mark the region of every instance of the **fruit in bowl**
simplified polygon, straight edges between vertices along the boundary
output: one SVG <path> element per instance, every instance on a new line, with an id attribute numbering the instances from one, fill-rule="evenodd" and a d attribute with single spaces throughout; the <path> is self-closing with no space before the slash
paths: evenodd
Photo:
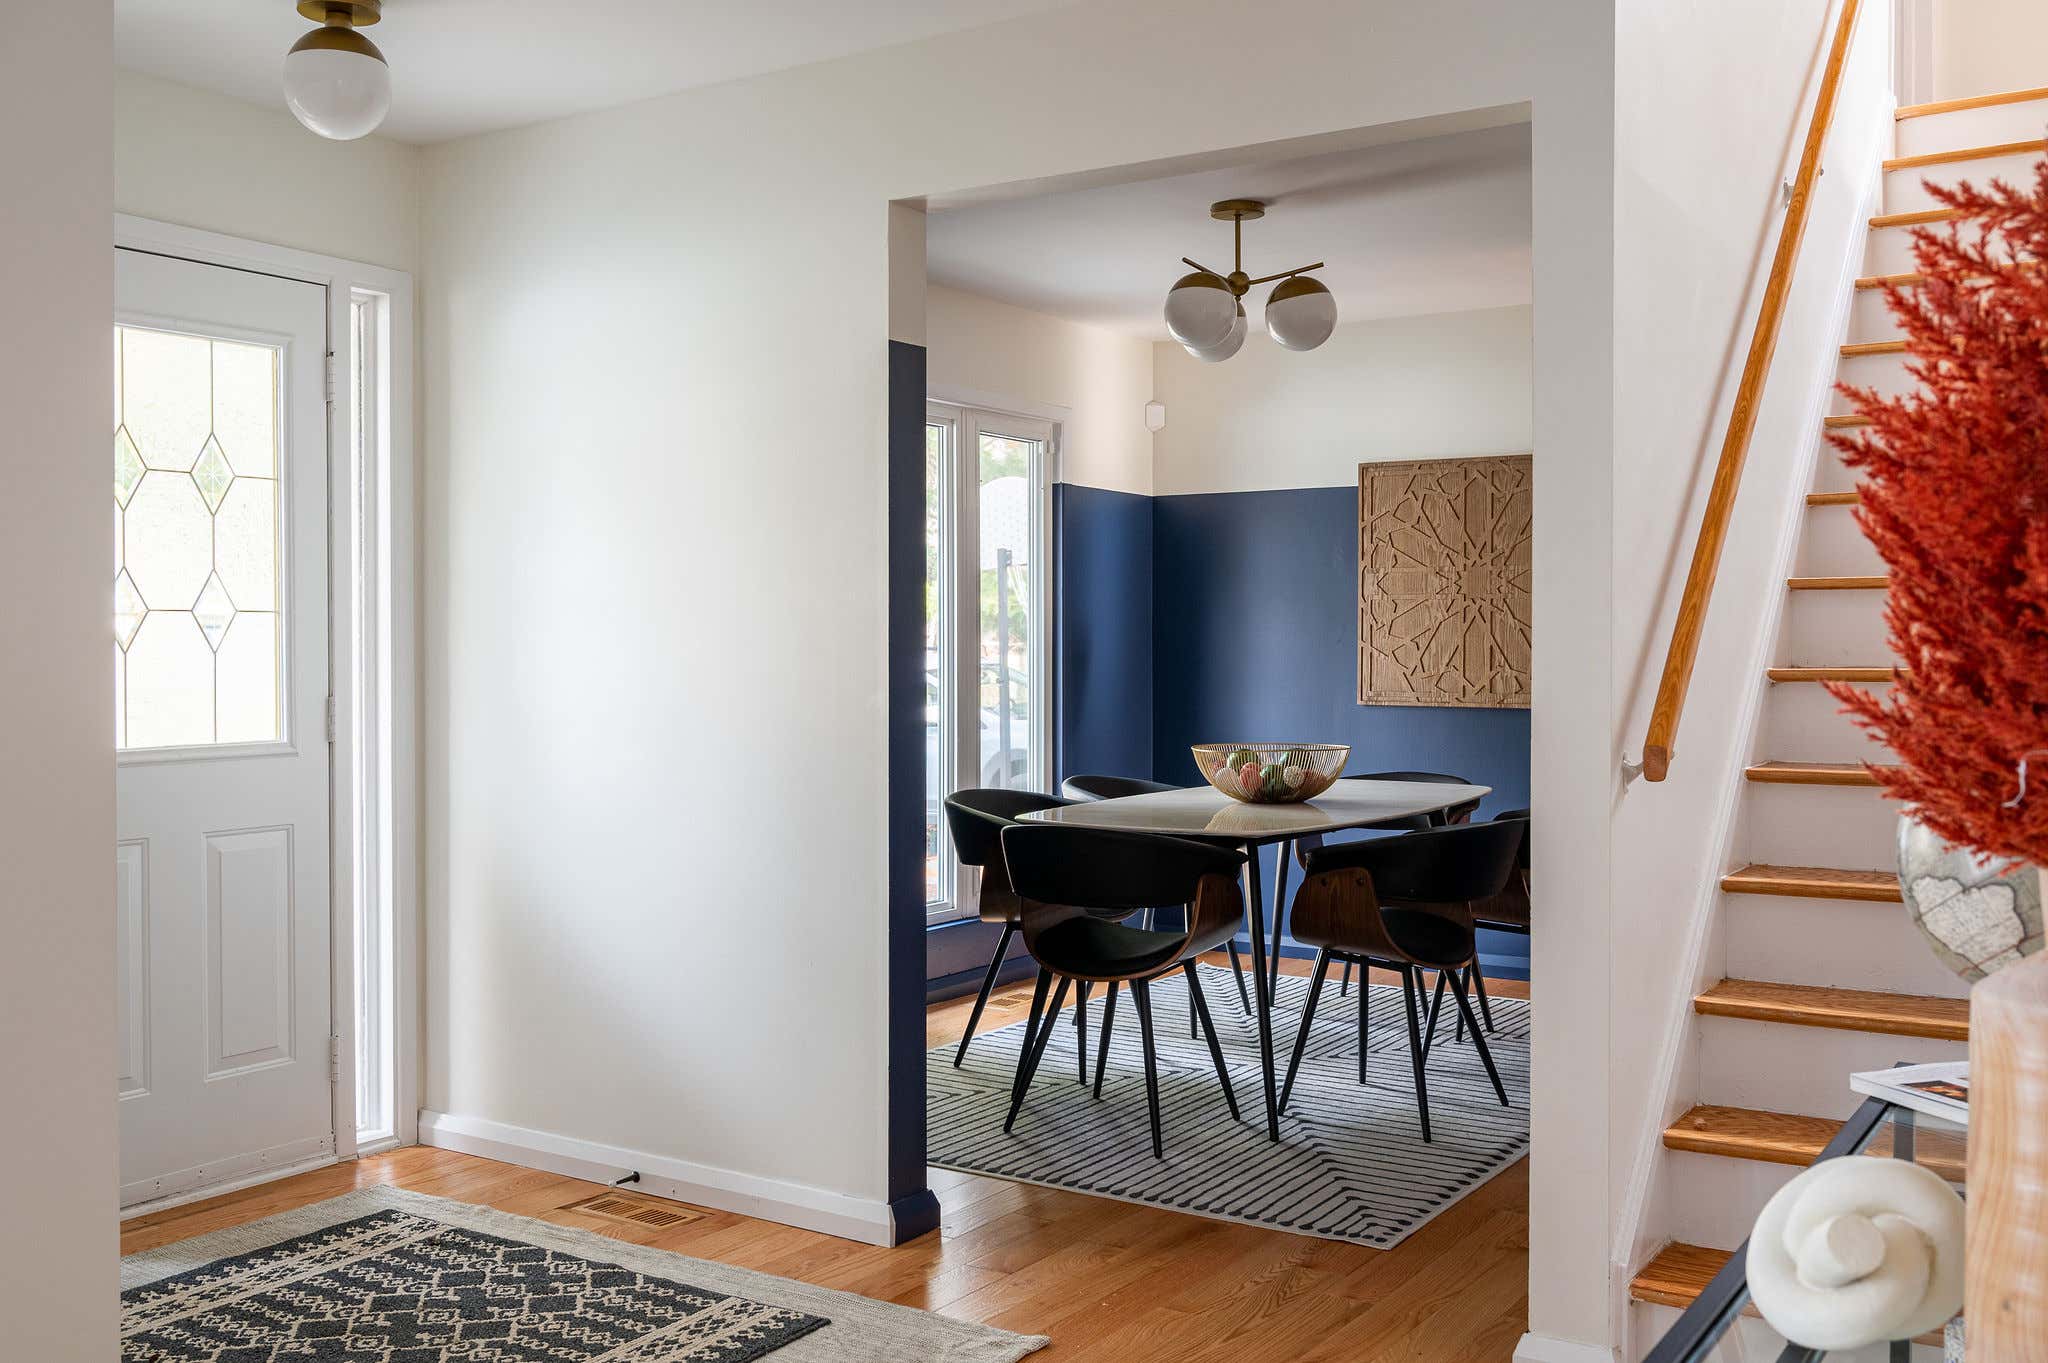
<path id="1" fill-rule="evenodd" d="M 1349 757 L 1348 744 L 1285 743 L 1193 744 L 1192 753 L 1199 771 L 1210 784 L 1229 797 L 1247 803 L 1291 803 L 1309 800 L 1322 793 L 1339 777 Z"/>

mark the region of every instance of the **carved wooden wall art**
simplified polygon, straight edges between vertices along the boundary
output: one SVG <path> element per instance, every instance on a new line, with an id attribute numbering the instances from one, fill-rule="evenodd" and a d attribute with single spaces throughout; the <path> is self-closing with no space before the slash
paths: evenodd
<path id="1" fill-rule="evenodd" d="M 1360 464 L 1359 473 L 1358 699 L 1361 704 L 1508 708 L 1530 706 L 1532 461 L 1529 455 Z"/>

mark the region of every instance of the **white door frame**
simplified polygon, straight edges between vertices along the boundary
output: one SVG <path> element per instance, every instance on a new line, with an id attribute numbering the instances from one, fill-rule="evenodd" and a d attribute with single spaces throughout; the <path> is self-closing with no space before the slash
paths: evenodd
<path id="1" fill-rule="evenodd" d="M 332 1025 L 338 1041 L 333 1076 L 335 1158 L 373 1152 L 358 1149 L 356 1104 L 355 911 L 358 841 L 390 907 L 392 1133 L 373 1148 L 416 1143 L 418 1106 L 418 897 L 416 659 L 417 553 L 414 488 L 413 280 L 406 272 L 116 213 L 115 246 L 311 282 L 327 290 L 329 490 L 329 612 L 332 709 L 331 894 Z M 352 302 L 359 294 L 377 297 L 383 319 L 374 438 L 364 444 L 379 455 L 358 468 L 348 390 Z M 351 534 L 358 495 L 364 509 L 360 540 Z M 359 810 L 368 810 L 368 837 L 357 828 Z"/>

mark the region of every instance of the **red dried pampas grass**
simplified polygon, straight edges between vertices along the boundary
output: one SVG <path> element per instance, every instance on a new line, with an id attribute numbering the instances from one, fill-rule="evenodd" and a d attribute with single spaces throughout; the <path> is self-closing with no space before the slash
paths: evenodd
<path id="1" fill-rule="evenodd" d="M 1862 478 L 1858 520 L 1890 568 L 1887 624 L 1903 675 L 1887 696 L 1833 683 L 1830 688 L 1862 725 L 1888 744 L 1903 765 L 1877 774 L 1886 791 L 1947 842 L 1986 853 L 2048 866 L 2048 267 L 2048 161 L 2043 161 L 2030 194 L 1996 181 L 1987 189 L 1929 187 L 1937 199 L 1967 216 L 1943 233 L 1917 231 L 1914 252 L 1923 284 L 1887 290 L 1889 307 L 1904 331 L 1917 392 L 1894 398 L 1843 386 L 1869 425 L 1860 437 L 1833 437 Z M 2030 758 L 2023 796 L 2020 766 Z"/>

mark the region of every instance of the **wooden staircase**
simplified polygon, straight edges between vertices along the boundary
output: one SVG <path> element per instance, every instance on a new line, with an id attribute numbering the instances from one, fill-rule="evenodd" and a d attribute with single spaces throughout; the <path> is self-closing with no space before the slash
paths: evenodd
<path id="1" fill-rule="evenodd" d="M 1673 1191 L 1673 1239 L 1638 1269 L 1629 1295 L 1645 1307 L 1682 1308 L 1693 1301 L 1734 1251 L 1768 1191 L 1819 1155 L 1854 1104 L 1843 1070 L 1965 1054 L 1970 1011 L 1961 982 L 1945 975 L 1904 917 L 1887 834 L 1892 814 L 1877 786 L 1884 754 L 1848 723 L 1816 683 L 1830 681 L 1877 687 L 1895 679 L 1881 625 L 1884 567 L 1853 525 L 1854 476 L 1825 448 L 1807 508 L 1779 657 L 1766 673 L 1765 721 L 1741 797 L 1750 863 L 1725 872 L 1719 883 L 1728 974 L 1694 999 L 1698 1101 L 1662 1134 Z M 1898 110 L 1898 154 L 1884 163 L 1885 203 L 1869 220 L 1866 260 L 1838 364 L 1843 381 L 1904 388 L 1904 345 L 1883 306 L 1883 288 L 1919 285 L 1910 255 L 1911 231 L 1957 217 L 1928 198 L 1919 181 L 2020 180 L 2048 149 L 2048 88 Z M 1916 1157 L 1959 1180 L 1961 1149 L 1924 1130 Z M 1823 434 L 1853 434 L 1866 423 L 1837 398 Z"/>

